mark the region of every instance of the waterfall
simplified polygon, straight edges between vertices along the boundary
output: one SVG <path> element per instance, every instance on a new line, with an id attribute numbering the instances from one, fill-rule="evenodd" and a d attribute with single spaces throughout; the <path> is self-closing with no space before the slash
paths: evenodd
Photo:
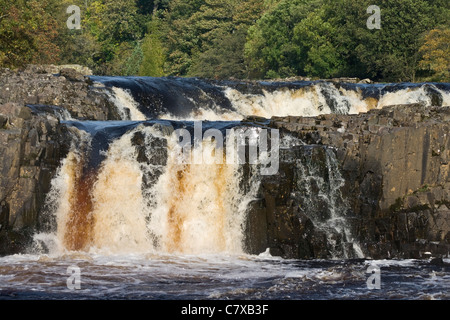
<path id="1" fill-rule="evenodd" d="M 55 217 L 57 245 L 53 245 L 54 251 L 80 251 L 108 253 L 145 252 L 151 251 L 188 254 L 211 253 L 243 253 L 243 227 L 245 223 L 247 204 L 254 199 L 258 189 L 258 180 L 251 177 L 245 184 L 250 186 L 243 190 L 243 165 L 227 161 L 216 161 L 220 157 L 225 158 L 226 149 L 219 149 L 213 139 L 203 141 L 202 148 L 192 147 L 192 157 L 200 157 L 204 164 L 182 163 L 176 150 L 179 143 L 170 124 L 152 123 L 140 124 L 136 122 L 121 135 L 116 124 L 108 128 L 108 123 L 96 124 L 82 130 L 71 126 L 75 139 L 71 150 L 61 166 L 48 198 L 48 206 L 54 213 Z M 111 136 L 107 148 L 99 149 L 95 141 L 105 134 Z M 100 153 L 102 159 L 93 161 Z"/>
<path id="2" fill-rule="evenodd" d="M 145 115 L 141 113 L 138 107 L 138 104 L 133 98 L 129 91 L 117 87 L 113 87 L 111 92 L 107 92 L 110 99 L 117 108 L 122 120 L 128 120 L 141 121 L 146 120 Z"/>
<path id="3" fill-rule="evenodd" d="M 300 203 L 301 210 L 306 216 L 310 218 L 316 228 L 325 233 L 327 240 L 327 249 L 331 258 L 363 258 L 364 255 L 356 240 L 353 236 L 350 223 L 347 219 L 348 209 L 348 205 L 342 194 L 341 189 L 344 185 L 345 181 L 340 172 L 339 164 L 333 150 L 327 147 L 319 146 L 305 146 L 304 151 L 301 155 L 300 159 L 296 160 L 297 175 L 296 180 L 296 197 Z"/>
<path id="4" fill-rule="evenodd" d="M 261 94 L 250 94 L 241 92 L 237 89 L 229 88 L 225 89 L 226 95 L 239 114 L 244 115 L 254 115 L 269 118 L 273 116 L 287 116 L 291 115 L 300 116 L 316 116 L 322 114 L 336 113 L 341 114 L 357 113 L 361 111 L 367 111 L 368 107 L 364 102 L 353 97 L 344 95 L 334 86 L 330 83 L 318 83 L 317 85 L 294 88 L 282 88 L 271 92 L 263 89 Z"/>
<path id="5" fill-rule="evenodd" d="M 179 164 L 175 158 L 174 153 L 170 153 L 167 163 L 166 170 L 159 180 L 156 189 L 163 191 L 155 194 L 156 205 L 150 223 L 151 230 L 158 240 L 158 244 L 161 249 L 168 252 L 196 253 L 215 252 L 242 252 L 242 227 L 245 217 L 238 206 L 242 202 L 239 185 L 241 172 L 235 165 L 219 164 L 200 165 L 196 164 Z M 173 140 L 169 144 L 169 151 L 173 146 Z M 194 153 L 200 152 L 198 149 L 194 149 Z"/>
<path id="6" fill-rule="evenodd" d="M 190 78 L 115 77 L 91 77 L 95 81 L 101 83 L 117 107 L 124 120 L 163 119 L 181 120 L 238 121 L 242 120 L 247 116 L 257 116 L 267 118 L 275 116 L 317 116 L 323 114 L 356 114 L 391 105 L 419 103 L 428 106 L 450 105 L 450 89 L 448 84 L 442 83 L 361 84 L 327 81 L 272 82 L 268 81 L 248 82 L 212 81 Z"/>
<path id="7" fill-rule="evenodd" d="M 257 170 L 269 155 L 264 149 L 267 144 L 263 134 L 264 123 L 251 123 L 242 121 L 247 116 L 314 116 L 331 113 L 344 114 L 364 112 L 390 104 L 419 103 L 427 105 L 446 104 L 450 102 L 449 89 L 443 84 L 403 84 L 399 86 L 384 84 L 369 85 L 336 83 L 327 81 L 282 83 L 260 82 L 222 82 L 193 79 L 130 77 L 91 77 L 100 84 L 95 90 L 104 90 L 120 115 L 122 121 L 76 121 L 66 115 L 61 118 L 73 134 L 72 149 L 62 163 L 48 195 L 45 213 L 46 230 L 53 230 L 53 237 L 40 234 L 35 236 L 49 251 L 87 251 L 117 253 L 154 251 L 175 254 L 228 253 L 243 253 L 248 205 L 259 196 L 262 173 Z M 301 210 L 326 237 L 326 249 L 332 258 L 360 258 L 364 256 L 353 234 L 348 205 L 341 191 L 344 183 L 334 151 L 325 146 L 306 146 L 290 135 L 283 135 L 281 143 L 284 149 L 300 148 L 301 152 L 296 155 L 294 197 Z M 246 164 L 227 160 L 233 149 L 216 141 L 219 136 L 228 141 L 257 141 L 262 143 L 258 148 L 261 157 L 258 163 Z M 172 134 L 180 129 L 196 133 L 195 120 L 204 121 L 207 125 L 201 133 L 213 128 L 220 133 L 200 142 L 194 138 L 189 148 L 189 157 L 202 160 L 185 163 L 180 158 L 180 137 Z M 246 127 L 243 138 L 232 134 L 232 129 Z M 35 106 L 33 110 L 42 111 L 41 107 Z"/>

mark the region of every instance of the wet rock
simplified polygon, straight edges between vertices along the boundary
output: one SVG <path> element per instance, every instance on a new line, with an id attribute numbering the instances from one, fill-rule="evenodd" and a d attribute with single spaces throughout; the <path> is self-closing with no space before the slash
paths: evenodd
<path id="1" fill-rule="evenodd" d="M 245 251 L 257 254 L 265 252 L 269 245 L 267 230 L 267 218 L 265 209 L 263 204 L 259 201 L 254 201 L 249 204 L 248 215 L 244 231 L 245 239 L 244 238 L 245 247 Z"/>
<path id="2" fill-rule="evenodd" d="M 432 265 L 434 265 L 441 266 L 445 264 L 442 258 L 443 257 L 437 257 L 435 258 L 431 258 L 429 263 Z"/>
<path id="3" fill-rule="evenodd" d="M 443 104 L 443 98 L 442 94 L 433 86 L 427 85 L 425 87 L 426 94 L 427 93 L 431 100 L 432 105 L 435 106 L 442 106 Z"/>

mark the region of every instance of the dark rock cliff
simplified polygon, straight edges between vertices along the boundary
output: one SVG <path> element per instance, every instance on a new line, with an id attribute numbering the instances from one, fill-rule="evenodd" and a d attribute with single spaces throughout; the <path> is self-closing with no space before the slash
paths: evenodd
<path id="1" fill-rule="evenodd" d="M 340 188 L 346 207 L 344 217 L 352 227 L 353 240 L 359 243 L 365 256 L 375 258 L 399 257 L 404 258 L 420 258 L 430 255 L 448 255 L 450 247 L 450 107 L 435 107 L 427 108 L 421 105 L 400 105 L 357 115 L 324 115 L 313 118 L 298 117 L 272 118 L 271 126 L 295 136 L 307 144 L 333 147 L 345 183 Z M 279 175 L 264 178 L 261 190 L 261 198 L 253 204 L 247 228 L 249 235 L 247 240 L 249 251 L 258 252 L 270 247 L 272 252 L 289 258 L 326 258 L 330 256 L 330 248 L 322 232 L 304 210 L 295 194 L 302 191 L 296 183 L 295 171 L 298 171 L 296 150 L 287 150 L 287 157 L 282 155 Z"/>
<path id="2" fill-rule="evenodd" d="M 117 111 L 104 92 L 100 92 L 95 89 L 88 78 L 73 69 L 58 69 L 53 66 L 28 66 L 25 70 L 17 71 L 6 69 L 0 70 L 0 243 L 0 255 L 16 253 L 22 251 L 30 241 L 31 235 L 39 226 L 39 216 L 43 209 L 45 197 L 51 186 L 51 181 L 70 146 L 70 137 L 67 133 L 67 128 L 60 123 L 64 110 L 68 111 L 71 117 L 82 119 L 95 119 L 99 120 L 118 119 Z"/>
<path id="3" fill-rule="evenodd" d="M 67 110 L 73 118 L 91 120 L 107 120 L 120 119 L 116 109 L 110 101 L 105 95 L 105 90 L 98 91 L 88 77 L 70 68 L 57 69 L 53 66 L 38 66 L 30 65 L 26 69 L 19 71 L 14 71 L 7 69 L 0 69 L 0 104 L 4 104 L 10 102 L 21 104 L 58 106 Z"/>
<path id="4" fill-rule="evenodd" d="M 0 104 L 0 170 L 1 174 L 0 185 L 0 254 L 8 254 L 20 252 L 28 243 L 31 235 L 38 226 L 39 216 L 44 204 L 45 197 L 50 189 L 51 181 L 61 161 L 67 153 L 70 143 L 66 128 L 62 126 L 57 118 L 50 115 L 34 114 L 30 108 L 14 103 Z"/>

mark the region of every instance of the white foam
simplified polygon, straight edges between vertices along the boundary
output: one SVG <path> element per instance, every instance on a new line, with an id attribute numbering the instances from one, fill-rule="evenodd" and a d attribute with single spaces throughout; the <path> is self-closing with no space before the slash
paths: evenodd
<path id="1" fill-rule="evenodd" d="M 163 251 L 195 254 L 206 253 L 223 252 L 238 253 L 242 252 L 243 231 L 242 227 L 246 213 L 247 203 L 252 200 L 259 184 L 254 182 L 249 193 L 242 193 L 239 185 L 242 173 L 238 164 L 217 164 L 215 155 L 211 152 L 203 152 L 198 148 L 193 149 L 193 156 L 204 160 L 204 164 L 199 165 L 193 164 L 184 165 L 179 163 L 175 149 L 176 144 L 175 137 L 173 136 L 168 139 L 168 148 L 169 156 L 165 170 L 154 187 L 151 196 L 154 200 L 149 226 L 151 231 L 157 238 Z M 203 147 L 207 148 L 209 144 L 216 144 L 205 140 Z"/>
<path id="2" fill-rule="evenodd" d="M 111 88 L 113 92 L 112 96 L 110 93 L 109 97 L 113 102 L 117 108 L 121 116 L 121 120 L 142 121 L 146 120 L 146 116 L 139 110 L 138 104 L 134 99 L 129 91 L 116 87 Z"/>
<path id="3" fill-rule="evenodd" d="M 93 247 L 114 252 L 135 252 L 146 251 L 152 246 L 147 234 L 145 202 L 141 189 L 143 175 L 140 169 L 140 165 L 137 161 L 136 149 L 132 145 L 131 139 L 134 134 L 133 130 L 112 143 L 103 162 L 93 190 L 93 216 L 95 221 Z"/>
<path id="4" fill-rule="evenodd" d="M 395 105 L 421 103 L 427 106 L 431 106 L 431 98 L 428 96 L 423 87 L 417 89 L 413 89 L 409 88 L 400 90 L 393 92 L 388 92 L 381 96 L 378 102 L 377 108 L 382 108 L 386 106 L 390 106 Z"/>

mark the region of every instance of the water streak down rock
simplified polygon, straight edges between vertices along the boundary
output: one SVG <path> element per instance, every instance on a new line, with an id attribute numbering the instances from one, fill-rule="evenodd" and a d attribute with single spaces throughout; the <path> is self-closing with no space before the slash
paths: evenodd
<path id="1" fill-rule="evenodd" d="M 427 107 L 417 104 L 393 106 L 356 115 L 323 115 L 311 118 L 301 117 L 272 118 L 271 126 L 295 135 L 305 143 L 331 146 L 335 148 L 345 183 L 342 188 L 343 197 L 349 201 L 347 220 L 352 222 L 355 236 L 367 257 L 378 258 L 400 257 L 405 258 L 421 258 L 426 251 L 436 255 L 447 255 L 450 249 L 450 107 Z M 290 156 L 284 159 L 278 176 L 264 178 L 262 183 L 261 200 L 254 203 L 249 220 L 250 247 L 251 251 L 260 251 L 269 246 L 276 253 L 286 257 L 315 258 L 326 257 L 323 236 L 308 217 L 299 210 L 300 202 L 292 195 L 295 190 L 295 167 L 289 157 L 295 157 L 295 150 L 289 150 Z M 260 232 L 267 227 L 268 233 Z"/>
<path id="2" fill-rule="evenodd" d="M 32 233 L 41 227 L 39 223 L 39 216 L 43 208 L 46 194 L 49 192 L 51 181 L 61 161 L 67 153 L 70 143 L 66 128 L 60 124 L 58 118 L 48 114 L 36 114 L 28 107 L 13 103 L 0 105 L 0 159 L 0 170 L 1 174 L 0 185 L 0 254 L 7 254 L 21 252 L 29 243 Z"/>

